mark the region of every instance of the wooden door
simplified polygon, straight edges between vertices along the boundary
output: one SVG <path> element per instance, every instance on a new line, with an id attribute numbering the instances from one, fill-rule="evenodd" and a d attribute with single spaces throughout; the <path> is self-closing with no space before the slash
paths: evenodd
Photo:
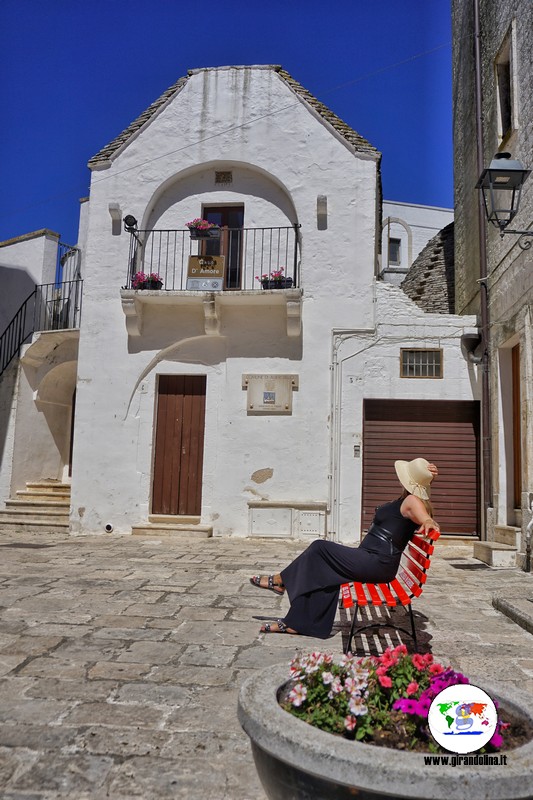
<path id="1" fill-rule="evenodd" d="M 480 535 L 479 434 L 479 404 L 471 401 L 364 400 L 362 530 L 367 530 L 372 520 L 376 506 L 400 496 L 402 489 L 394 469 L 394 460 L 411 460 L 420 456 L 438 465 L 439 475 L 432 486 L 431 499 L 443 534 Z"/>
<path id="2" fill-rule="evenodd" d="M 161 375 L 159 379 L 156 417 L 156 425 L 151 514 L 198 516 L 201 514 L 202 475 L 203 463 L 206 387 L 206 376 Z"/>

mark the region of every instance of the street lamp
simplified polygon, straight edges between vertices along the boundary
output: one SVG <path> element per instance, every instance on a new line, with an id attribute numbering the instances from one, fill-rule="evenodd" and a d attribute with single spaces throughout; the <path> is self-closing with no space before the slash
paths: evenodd
<path id="1" fill-rule="evenodd" d="M 531 171 L 524 168 L 520 161 L 512 159 L 510 153 L 502 152 L 495 155 L 489 167 L 484 169 L 476 186 L 482 193 L 487 219 L 499 229 L 501 238 L 506 234 L 515 234 L 521 237 L 518 243 L 521 248 L 525 250 L 530 249 L 533 242 L 529 239 L 522 241 L 522 237 L 533 237 L 533 231 L 521 231 L 506 229 L 518 212 L 523 184 L 529 175 Z"/>

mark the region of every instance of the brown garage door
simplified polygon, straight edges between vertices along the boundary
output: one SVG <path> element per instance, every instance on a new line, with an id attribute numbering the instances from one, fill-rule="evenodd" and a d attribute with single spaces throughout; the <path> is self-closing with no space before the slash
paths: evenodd
<path id="1" fill-rule="evenodd" d="M 479 442 L 479 403 L 466 401 L 431 401 L 365 400 L 364 405 L 362 530 L 368 529 L 377 506 L 398 496 L 401 491 L 393 466 L 396 459 L 412 460 L 417 457 L 423 457 L 437 464 L 440 473 L 432 487 L 431 498 L 442 533 L 478 536 L 480 531 Z"/>

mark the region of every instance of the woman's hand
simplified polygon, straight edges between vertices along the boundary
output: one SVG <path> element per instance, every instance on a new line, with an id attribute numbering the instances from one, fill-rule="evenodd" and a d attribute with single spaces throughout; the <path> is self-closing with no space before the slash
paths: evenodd
<path id="1" fill-rule="evenodd" d="M 438 469 L 436 465 L 431 463 L 429 463 L 427 469 L 432 473 L 433 477 L 433 480 L 438 474 Z"/>
<path id="2" fill-rule="evenodd" d="M 424 536 L 428 536 L 429 532 L 433 530 L 440 532 L 440 526 L 432 518 L 428 517 L 428 518 L 424 520 L 420 526 L 416 531 L 416 533 Z"/>

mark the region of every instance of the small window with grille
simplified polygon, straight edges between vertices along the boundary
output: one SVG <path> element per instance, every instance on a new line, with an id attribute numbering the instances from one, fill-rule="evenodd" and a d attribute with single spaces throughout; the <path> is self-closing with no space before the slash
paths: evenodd
<path id="1" fill-rule="evenodd" d="M 401 378 L 443 378 L 442 361 L 442 350 L 438 349 L 434 350 L 430 349 L 401 349 Z"/>

